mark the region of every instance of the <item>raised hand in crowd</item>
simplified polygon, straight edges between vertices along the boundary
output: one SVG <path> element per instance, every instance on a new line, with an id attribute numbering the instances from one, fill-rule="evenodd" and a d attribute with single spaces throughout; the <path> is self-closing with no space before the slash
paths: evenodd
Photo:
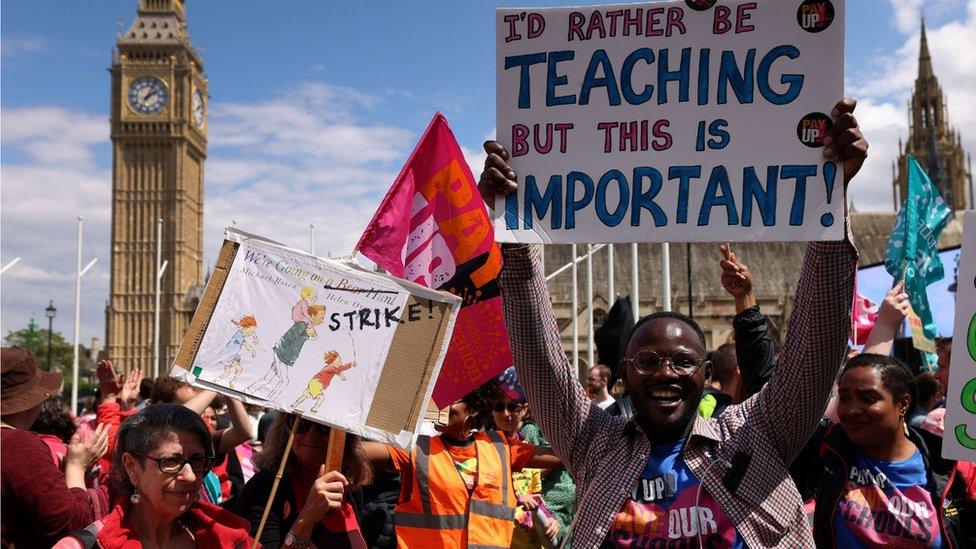
<path id="1" fill-rule="evenodd" d="M 124 409 L 128 409 L 135 406 L 139 395 L 140 384 L 144 376 L 140 368 L 136 368 L 127 375 L 123 377 L 122 385 L 119 391 L 118 396 Z"/>
<path id="2" fill-rule="evenodd" d="M 318 477 L 309 491 L 307 499 L 291 529 L 292 534 L 296 537 L 302 539 L 309 539 L 314 525 L 319 523 L 329 512 L 338 511 L 341 507 L 348 481 L 344 475 L 337 471 L 326 472 L 325 464 L 320 466 Z"/>
<path id="3" fill-rule="evenodd" d="M 746 265 L 740 262 L 728 244 L 722 244 L 720 249 L 724 257 L 720 264 L 722 269 L 721 282 L 723 287 L 735 300 L 737 314 L 757 304 L 756 302 L 751 271 Z"/>
<path id="4" fill-rule="evenodd" d="M 220 431 L 213 431 L 215 451 L 219 454 L 230 452 L 238 445 L 253 438 L 253 432 L 252 425 L 242 402 L 231 398 L 225 398 L 231 426 Z M 217 395 L 215 391 L 201 390 L 183 405 L 202 416 Z"/>
<path id="5" fill-rule="evenodd" d="M 92 435 L 83 441 L 80 433 L 76 432 L 71 438 L 68 445 L 64 463 L 66 483 L 69 488 L 86 488 L 85 476 L 87 472 L 106 452 L 108 448 L 109 432 L 108 424 L 98 424 Z"/>
<path id="6" fill-rule="evenodd" d="M 904 290 L 904 282 L 900 281 L 887 293 L 879 308 L 878 315 L 874 327 L 866 340 L 863 352 L 884 355 L 890 354 L 895 339 L 910 308 L 909 296 Z"/>
<path id="7" fill-rule="evenodd" d="M 844 171 L 844 181 L 846 186 L 860 169 L 867 157 L 869 145 L 863 135 L 853 114 L 856 107 L 857 101 L 852 98 L 846 98 L 839 101 L 832 110 L 833 125 L 824 140 L 823 156 L 828 159 L 842 164 Z"/>
<path id="8" fill-rule="evenodd" d="M 98 378 L 103 401 L 114 400 L 122 389 L 118 376 L 111 361 L 107 360 L 101 360 L 98 364 L 96 372 Z"/>

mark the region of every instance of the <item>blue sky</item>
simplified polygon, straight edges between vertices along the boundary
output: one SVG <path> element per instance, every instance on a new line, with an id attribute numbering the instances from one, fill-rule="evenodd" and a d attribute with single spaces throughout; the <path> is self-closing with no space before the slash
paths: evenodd
<path id="1" fill-rule="evenodd" d="M 267 2 L 188 1 L 190 38 L 203 48 L 211 95 L 205 207 L 205 246 L 208 265 L 219 245 L 222 228 L 234 221 L 242 228 L 298 245 L 308 245 L 308 223 L 315 223 L 318 251 L 348 252 L 436 109 L 445 112 L 477 174 L 481 141 L 494 134 L 494 72 L 493 11 L 498 2 Z M 0 327 L 3 332 L 25 326 L 32 314 L 43 320 L 43 309 L 52 298 L 60 311 L 54 329 L 71 334 L 76 215 L 85 215 L 85 257 L 100 257 L 84 284 L 82 340 L 104 336 L 104 306 L 108 296 L 111 159 L 108 128 L 110 54 L 121 20 L 127 26 L 135 17 L 137 0 L 82 2 L 4 1 L 0 29 L 0 133 L 2 137 L 2 186 L 0 190 L 0 254 L 4 263 L 18 255 L 24 259 L 2 277 Z M 976 143 L 976 104 L 966 94 L 976 87 L 976 0 L 857 0 L 848 2 L 846 74 L 848 93 L 860 98 L 858 117 L 872 144 L 871 156 L 850 196 L 859 210 L 891 209 L 890 174 L 899 136 L 907 135 L 906 101 L 917 70 L 918 15 L 924 8 L 934 66 L 948 97 L 950 119 L 961 130 L 965 147 L 972 152 Z M 568 4 L 564 2 L 531 2 L 537 6 Z"/>

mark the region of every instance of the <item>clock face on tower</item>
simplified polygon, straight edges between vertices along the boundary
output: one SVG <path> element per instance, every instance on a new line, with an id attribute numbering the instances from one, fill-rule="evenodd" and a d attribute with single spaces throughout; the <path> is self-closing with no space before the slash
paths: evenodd
<path id="1" fill-rule="evenodd" d="M 203 98 L 201 92 L 195 89 L 192 98 L 192 116 L 194 122 L 198 128 L 203 128 L 205 110 Z"/>
<path id="2" fill-rule="evenodd" d="M 132 81 L 129 88 L 128 95 L 128 100 L 132 109 L 141 114 L 148 115 L 155 114 L 161 111 L 167 104 L 169 92 L 165 85 L 159 78 L 152 76 L 142 76 Z"/>

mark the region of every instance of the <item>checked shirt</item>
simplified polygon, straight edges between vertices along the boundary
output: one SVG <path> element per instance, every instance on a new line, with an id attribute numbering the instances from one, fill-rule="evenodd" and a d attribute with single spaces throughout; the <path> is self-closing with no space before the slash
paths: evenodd
<path id="1" fill-rule="evenodd" d="M 848 236 L 846 241 L 808 243 L 784 347 L 774 376 L 760 392 L 738 406 L 729 406 L 720 418 L 704 420 L 697 415 L 684 448 L 684 460 L 707 490 L 721 505 L 749 547 L 813 547 L 814 542 L 803 511 L 801 498 L 788 473 L 788 467 L 817 427 L 845 353 L 848 338 L 857 253 Z M 563 349 L 541 265 L 538 246 L 504 245 L 503 250 L 505 262 L 500 278 L 506 323 L 518 373 L 534 415 L 555 452 L 566 465 L 577 484 L 577 509 L 571 532 L 574 548 L 596 548 L 604 541 L 616 514 L 630 495 L 651 450 L 650 442 L 636 423 L 613 416 L 589 402 Z M 742 462 L 745 457 L 748 461 L 738 482 L 722 482 L 733 461 Z"/>

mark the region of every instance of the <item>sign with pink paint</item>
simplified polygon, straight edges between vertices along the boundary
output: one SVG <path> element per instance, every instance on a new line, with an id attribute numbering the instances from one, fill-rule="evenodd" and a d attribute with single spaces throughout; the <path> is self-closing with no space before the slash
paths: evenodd
<path id="1" fill-rule="evenodd" d="M 520 190 L 498 203 L 492 217 L 499 242 L 570 243 L 675 241 L 837 240 L 844 237 L 844 186 L 842 170 L 822 157 L 823 140 L 832 125 L 831 109 L 844 93 L 844 0 L 764 1 L 716 2 L 712 0 L 545 9 L 500 9 L 496 11 L 497 139 L 507 147 L 520 181 Z"/>

